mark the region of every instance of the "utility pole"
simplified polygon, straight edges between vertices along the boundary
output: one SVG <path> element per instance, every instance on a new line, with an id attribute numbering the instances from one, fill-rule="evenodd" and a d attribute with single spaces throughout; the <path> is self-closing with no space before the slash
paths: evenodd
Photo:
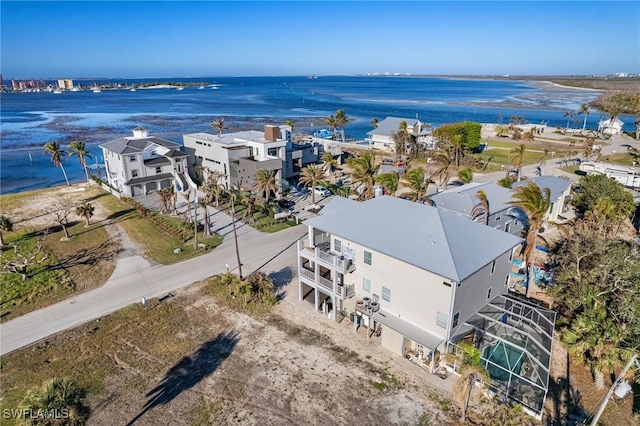
<path id="1" fill-rule="evenodd" d="M 198 200 L 197 193 L 194 189 L 194 210 L 193 208 L 194 214 L 194 248 L 196 251 L 198 247 L 197 238 L 198 231 L 197 210 L 197 206 Z"/>
<path id="2" fill-rule="evenodd" d="M 619 374 L 616 380 L 612 385 L 609 390 L 599 407 L 590 424 L 592 426 L 596 426 L 598 421 L 600 417 L 604 411 L 618 383 L 625 375 L 631 366 L 637 358 L 637 354 L 634 354 L 630 359 L 623 369 Z"/>

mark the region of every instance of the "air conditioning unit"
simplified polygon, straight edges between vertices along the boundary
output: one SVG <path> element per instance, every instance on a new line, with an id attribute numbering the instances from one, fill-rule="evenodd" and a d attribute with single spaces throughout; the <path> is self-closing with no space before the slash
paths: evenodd
<path id="1" fill-rule="evenodd" d="M 363 298 L 364 306 L 365 308 L 369 308 L 371 303 L 371 299 L 369 297 L 365 297 Z"/>
<path id="2" fill-rule="evenodd" d="M 377 302 L 372 302 L 370 305 L 371 310 L 374 312 L 375 312 L 379 311 L 380 307 L 380 304 Z"/>

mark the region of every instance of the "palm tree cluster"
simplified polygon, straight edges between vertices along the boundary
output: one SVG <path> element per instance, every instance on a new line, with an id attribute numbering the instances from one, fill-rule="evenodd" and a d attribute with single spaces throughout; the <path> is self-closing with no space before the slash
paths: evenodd
<path id="1" fill-rule="evenodd" d="M 77 386 L 73 380 L 66 378 L 55 378 L 46 381 L 41 385 L 27 391 L 19 407 L 32 413 L 45 412 L 58 414 L 61 418 L 44 418 L 26 419 L 27 421 L 36 420 L 32 424 L 63 424 L 71 426 L 77 426 L 86 424 L 89 416 L 89 410 L 84 401 L 85 396 L 85 392 Z"/>
<path id="2" fill-rule="evenodd" d="M 44 153 L 51 154 L 51 161 L 55 167 L 60 167 L 63 173 L 67 185 L 70 185 L 67 175 L 62 162 L 63 155 L 68 153 L 71 156 L 76 155 L 82 168 L 85 172 L 86 179 L 89 181 L 89 176 L 86 162 L 86 158 L 92 159 L 91 154 L 87 149 L 85 142 L 76 140 L 71 142 L 68 146 L 69 151 L 63 150 L 57 141 L 53 141 L 47 142 L 44 146 Z"/>
<path id="3" fill-rule="evenodd" d="M 336 129 L 340 129 L 341 137 L 341 141 L 344 142 L 345 138 L 344 127 L 353 121 L 350 117 L 348 117 L 343 109 L 338 109 L 335 115 L 331 115 L 326 118 L 325 123 L 330 126 L 335 138 Z"/>

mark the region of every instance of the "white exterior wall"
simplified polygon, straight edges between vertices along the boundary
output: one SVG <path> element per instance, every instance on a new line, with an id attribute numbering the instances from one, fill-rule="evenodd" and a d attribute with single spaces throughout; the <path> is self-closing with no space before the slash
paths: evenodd
<path id="1" fill-rule="evenodd" d="M 399 316 L 404 320 L 445 338 L 446 329 L 436 326 L 437 312 L 450 312 L 452 289 L 442 283 L 447 280 L 435 274 L 407 263 L 332 235 L 330 247 L 335 248 L 334 241 L 337 237 L 342 243 L 342 251 L 343 255 L 350 249 L 354 252 L 356 268 L 353 273 L 345 275 L 345 284 L 355 283 L 355 294 L 360 298 L 367 296 L 378 295 L 380 307 Z M 364 250 L 372 252 L 372 266 L 364 263 Z M 382 300 L 382 286 L 391 290 L 390 301 Z M 371 292 L 366 292 L 363 288 L 363 281 L 364 277 L 371 281 Z"/>
<path id="2" fill-rule="evenodd" d="M 124 184 L 128 179 L 127 177 L 129 172 L 126 162 L 123 160 L 123 156 L 115 153 L 104 148 L 102 148 L 103 152 L 103 157 L 107 167 L 107 171 L 108 181 L 110 185 L 126 193 L 126 190 Z"/>
<path id="3" fill-rule="evenodd" d="M 229 168 L 229 159 L 230 155 L 233 151 L 228 150 L 227 147 L 213 140 L 217 136 L 207 135 L 209 138 L 197 138 L 190 135 L 183 135 L 183 143 L 186 148 L 194 149 L 196 157 L 202 157 L 202 166 L 212 171 L 218 171 L 226 176 L 220 183 L 224 183 L 228 186 L 230 185 Z"/>

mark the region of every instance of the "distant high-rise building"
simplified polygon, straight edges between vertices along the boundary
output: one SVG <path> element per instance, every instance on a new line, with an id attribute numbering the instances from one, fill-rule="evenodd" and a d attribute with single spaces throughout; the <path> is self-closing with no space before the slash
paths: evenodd
<path id="1" fill-rule="evenodd" d="M 69 79 L 59 79 L 58 81 L 58 85 L 60 89 L 64 89 L 68 90 L 73 88 L 73 80 Z"/>

